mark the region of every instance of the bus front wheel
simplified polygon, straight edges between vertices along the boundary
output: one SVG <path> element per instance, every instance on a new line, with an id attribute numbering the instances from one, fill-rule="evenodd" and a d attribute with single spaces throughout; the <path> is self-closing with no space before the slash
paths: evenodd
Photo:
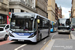
<path id="1" fill-rule="evenodd" d="M 40 34 L 40 39 L 39 40 L 43 39 L 42 38 L 42 34 Z"/>
<path id="2" fill-rule="evenodd" d="M 50 35 L 50 31 L 48 31 L 48 38 Z"/>

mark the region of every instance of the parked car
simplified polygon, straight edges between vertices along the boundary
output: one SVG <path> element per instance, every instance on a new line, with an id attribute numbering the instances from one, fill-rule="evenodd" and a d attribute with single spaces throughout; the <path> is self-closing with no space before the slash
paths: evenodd
<path id="1" fill-rule="evenodd" d="M 10 26 L 9 24 L 0 24 L 0 40 L 7 40 L 8 36 L 9 36 Z"/>

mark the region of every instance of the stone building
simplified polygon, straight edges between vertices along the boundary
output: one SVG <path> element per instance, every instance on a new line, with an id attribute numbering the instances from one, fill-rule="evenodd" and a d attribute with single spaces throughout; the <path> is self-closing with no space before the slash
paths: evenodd
<path id="1" fill-rule="evenodd" d="M 9 0 L 0 0 L 0 14 L 3 14 L 8 15 L 9 5 Z"/>
<path id="2" fill-rule="evenodd" d="M 36 9 L 37 13 L 43 16 L 48 18 L 47 7 L 47 0 L 36 0 Z"/>
<path id="3" fill-rule="evenodd" d="M 58 7 L 56 3 L 55 4 L 55 19 L 58 20 Z"/>
<path id="4" fill-rule="evenodd" d="M 62 10 L 61 5 L 58 9 L 58 18 L 62 18 Z"/>
<path id="5" fill-rule="evenodd" d="M 75 18 L 75 0 L 72 0 L 72 4 L 71 13 L 72 14 L 71 17 L 74 18 Z"/>
<path id="6" fill-rule="evenodd" d="M 34 13 L 35 12 L 36 14 L 35 4 L 35 0 L 9 0 L 9 12 L 15 12 L 13 13 L 18 12 L 29 12 Z"/>
<path id="7" fill-rule="evenodd" d="M 9 10 L 9 0 L 0 0 L 0 24 L 6 24 L 7 22 L 7 17 Z"/>
<path id="8" fill-rule="evenodd" d="M 56 21 L 55 18 L 55 0 L 48 0 L 48 5 L 47 9 L 48 15 L 48 19 L 50 19 L 50 20 L 55 22 Z"/>
<path id="9" fill-rule="evenodd" d="M 47 0 L 10 0 L 9 3 L 9 12 L 15 12 L 13 13 L 18 12 L 26 12 L 37 13 L 43 16 L 47 17 L 48 16 L 47 9 Z"/>

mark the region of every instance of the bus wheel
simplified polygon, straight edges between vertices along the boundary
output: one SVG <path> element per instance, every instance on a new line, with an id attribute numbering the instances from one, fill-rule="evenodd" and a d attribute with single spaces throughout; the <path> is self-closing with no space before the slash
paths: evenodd
<path id="1" fill-rule="evenodd" d="M 50 31 L 48 31 L 48 38 L 50 35 Z"/>
<path id="2" fill-rule="evenodd" d="M 40 39 L 39 40 L 43 39 L 42 38 L 42 34 L 40 34 Z"/>

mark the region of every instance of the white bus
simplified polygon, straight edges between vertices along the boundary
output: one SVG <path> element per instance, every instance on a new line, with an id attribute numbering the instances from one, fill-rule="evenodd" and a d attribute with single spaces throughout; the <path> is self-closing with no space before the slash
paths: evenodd
<path id="1" fill-rule="evenodd" d="M 70 27 L 71 27 L 70 23 L 71 25 L 70 19 L 65 18 L 61 18 L 59 19 L 58 20 L 58 33 L 69 33 L 70 35 L 71 29 Z"/>
<path id="2" fill-rule="evenodd" d="M 28 13 L 22 12 L 24 13 L 20 12 L 22 13 L 12 13 L 11 16 L 10 29 L 11 31 L 9 36 L 9 40 L 14 41 L 27 41 L 36 42 L 42 39 L 43 38 L 44 38 L 50 35 L 50 30 L 49 32 L 50 28 L 50 20 L 38 14 L 32 13 Z"/>

